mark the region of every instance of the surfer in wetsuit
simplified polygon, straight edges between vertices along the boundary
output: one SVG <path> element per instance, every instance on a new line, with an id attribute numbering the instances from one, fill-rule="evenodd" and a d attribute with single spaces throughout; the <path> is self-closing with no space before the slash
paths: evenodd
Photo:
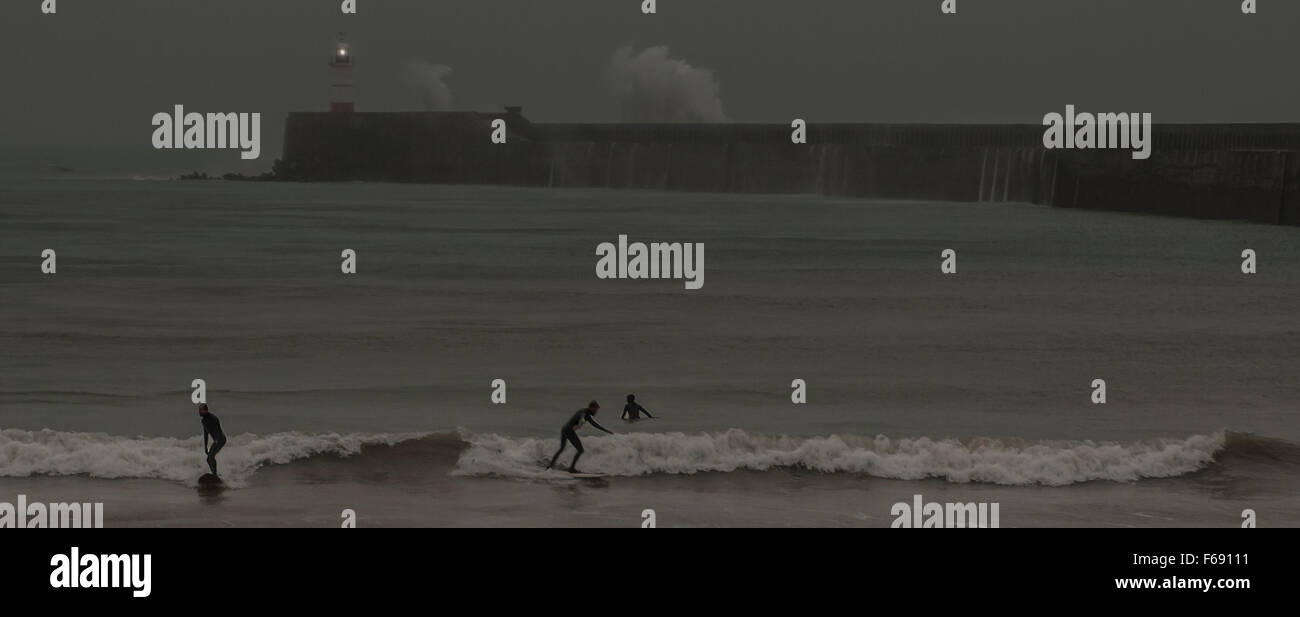
<path id="1" fill-rule="evenodd" d="M 551 469 L 560 455 L 564 450 L 567 444 L 571 442 L 576 447 L 576 452 L 569 468 L 569 473 L 578 473 L 575 466 L 579 457 L 583 454 L 584 450 L 576 432 L 584 423 L 588 423 L 600 430 L 612 435 L 613 433 L 596 422 L 593 417 L 598 411 L 599 407 L 598 403 L 593 400 L 589 404 L 587 408 L 578 410 L 562 428 L 561 435 L 561 444 L 559 449 L 555 454 L 546 469 Z"/>
<path id="2" fill-rule="evenodd" d="M 218 417 L 208 411 L 208 405 L 200 404 L 199 409 L 204 435 L 204 451 L 207 456 L 207 462 L 211 470 L 212 475 L 217 476 L 216 455 L 226 443 L 226 438 L 223 432 Z M 208 442 L 210 435 L 212 439 L 212 444 L 210 448 Z"/>
<path id="3" fill-rule="evenodd" d="M 643 413 L 649 418 L 654 418 L 649 411 L 636 402 L 634 393 L 627 395 L 627 403 L 624 408 L 622 417 L 630 421 L 637 421 L 640 419 L 639 414 Z"/>

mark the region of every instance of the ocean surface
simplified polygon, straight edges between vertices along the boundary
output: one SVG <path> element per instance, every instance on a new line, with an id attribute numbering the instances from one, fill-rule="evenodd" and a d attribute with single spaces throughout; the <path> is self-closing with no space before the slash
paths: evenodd
<path id="1" fill-rule="evenodd" d="M 60 178 L 7 178 L 0 192 L 0 501 L 103 501 L 107 526 L 337 526 L 344 508 L 356 511 L 359 526 L 640 526 L 644 509 L 654 509 L 657 526 L 890 526 L 896 502 L 998 502 L 1001 526 L 1240 526 L 1244 509 L 1255 510 L 1259 526 L 1300 526 L 1300 239 L 1295 228 L 1070 210 L 1028 205 L 874 201 L 833 198 L 407 185 L 201 182 Z M 686 290 L 681 280 L 599 280 L 594 248 L 622 234 L 634 241 L 703 242 L 706 258 L 703 290 Z M 582 470 L 610 475 L 592 482 L 541 469 L 557 447 L 560 424 L 592 398 L 604 405 L 596 420 L 618 434 L 583 429 Z M 191 381 L 205 379 L 209 404 L 231 438 L 219 460 L 230 489 L 215 494 L 195 490 L 205 467 Z M 628 393 L 660 418 L 633 424 L 618 420 Z M 944 248 L 958 252 L 956 276 L 939 273 Z M 358 275 L 340 273 L 342 250 L 357 251 Z M 41 253 L 57 250 L 57 275 L 41 274 Z M 1257 252 L 1259 273 L 1241 274 L 1241 252 Z M 793 379 L 807 381 L 807 404 L 791 403 Z M 494 379 L 507 381 L 507 404 L 490 401 Z M 1093 379 L 1107 381 L 1106 404 L 1092 404 Z"/>

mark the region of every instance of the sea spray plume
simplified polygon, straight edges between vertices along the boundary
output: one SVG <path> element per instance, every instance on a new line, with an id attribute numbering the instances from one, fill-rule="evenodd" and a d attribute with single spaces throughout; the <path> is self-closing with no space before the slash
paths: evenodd
<path id="1" fill-rule="evenodd" d="M 615 51 L 609 65 L 609 85 L 622 122 L 727 122 L 719 94 L 720 88 L 711 71 L 691 65 L 685 61 L 671 58 L 667 46 L 650 47 L 637 52 L 630 43 Z"/>
<path id="2" fill-rule="evenodd" d="M 425 111 L 449 111 L 453 109 L 453 97 L 451 89 L 445 81 L 452 73 L 452 69 L 444 65 L 416 61 L 409 64 L 407 70 L 407 81 L 419 93 Z"/>

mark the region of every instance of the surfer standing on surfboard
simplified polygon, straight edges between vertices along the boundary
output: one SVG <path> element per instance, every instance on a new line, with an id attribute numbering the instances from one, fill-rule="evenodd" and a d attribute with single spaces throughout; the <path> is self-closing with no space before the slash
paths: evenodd
<path id="1" fill-rule="evenodd" d="M 599 404 L 594 400 L 589 403 L 587 408 L 578 410 L 562 428 L 561 435 L 561 444 L 559 449 L 555 454 L 546 469 L 551 469 L 560 455 L 564 450 L 567 444 L 571 442 L 577 448 L 569 469 L 569 473 L 578 473 L 575 466 L 579 457 L 583 454 L 584 450 L 576 432 L 584 423 L 588 423 L 600 430 L 611 435 L 615 434 L 597 423 L 593 417 L 599 411 Z"/>
<path id="2" fill-rule="evenodd" d="M 623 418 L 629 421 L 639 421 L 639 413 L 643 413 L 650 419 L 654 418 L 649 411 L 636 402 L 634 393 L 627 395 L 627 403 L 623 411 Z"/>
<path id="3" fill-rule="evenodd" d="M 211 470 L 212 475 L 217 476 L 216 455 L 226 443 L 226 439 L 217 416 L 209 412 L 207 404 L 205 403 L 198 406 L 204 433 L 204 451 L 207 456 L 207 462 Z M 208 445 L 209 435 L 213 439 L 210 449 Z"/>

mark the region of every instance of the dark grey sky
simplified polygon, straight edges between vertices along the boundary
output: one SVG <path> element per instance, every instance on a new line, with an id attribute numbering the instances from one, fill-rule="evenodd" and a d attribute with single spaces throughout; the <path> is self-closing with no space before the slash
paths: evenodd
<path id="1" fill-rule="evenodd" d="M 938 0 L 659 0 L 660 15 L 643 16 L 637 0 L 360 0 L 360 16 L 340 16 L 337 0 L 60 0 L 58 16 L 41 16 L 38 0 L 4 0 L 0 13 L 5 78 L 0 133 L 7 145 L 148 147 L 151 115 L 181 102 L 194 111 L 282 111 L 323 108 L 327 101 L 325 58 L 336 32 L 349 31 L 358 63 L 361 110 L 418 110 L 421 98 L 403 80 L 411 60 L 445 64 L 455 71 L 449 81 L 459 106 L 476 109 L 518 103 L 532 119 L 543 121 L 611 121 L 604 71 L 612 52 L 622 44 L 669 45 L 672 55 L 715 72 L 727 116 L 741 122 L 823 121 L 906 122 L 1033 122 L 1071 102 L 1084 110 L 1153 112 L 1156 122 L 1215 121 L 1300 121 L 1300 81 L 1293 67 L 1300 53 L 1300 1 L 1260 0 L 1261 15 L 1243 16 L 1237 0 L 959 0 L 960 15 L 940 16 Z"/>

